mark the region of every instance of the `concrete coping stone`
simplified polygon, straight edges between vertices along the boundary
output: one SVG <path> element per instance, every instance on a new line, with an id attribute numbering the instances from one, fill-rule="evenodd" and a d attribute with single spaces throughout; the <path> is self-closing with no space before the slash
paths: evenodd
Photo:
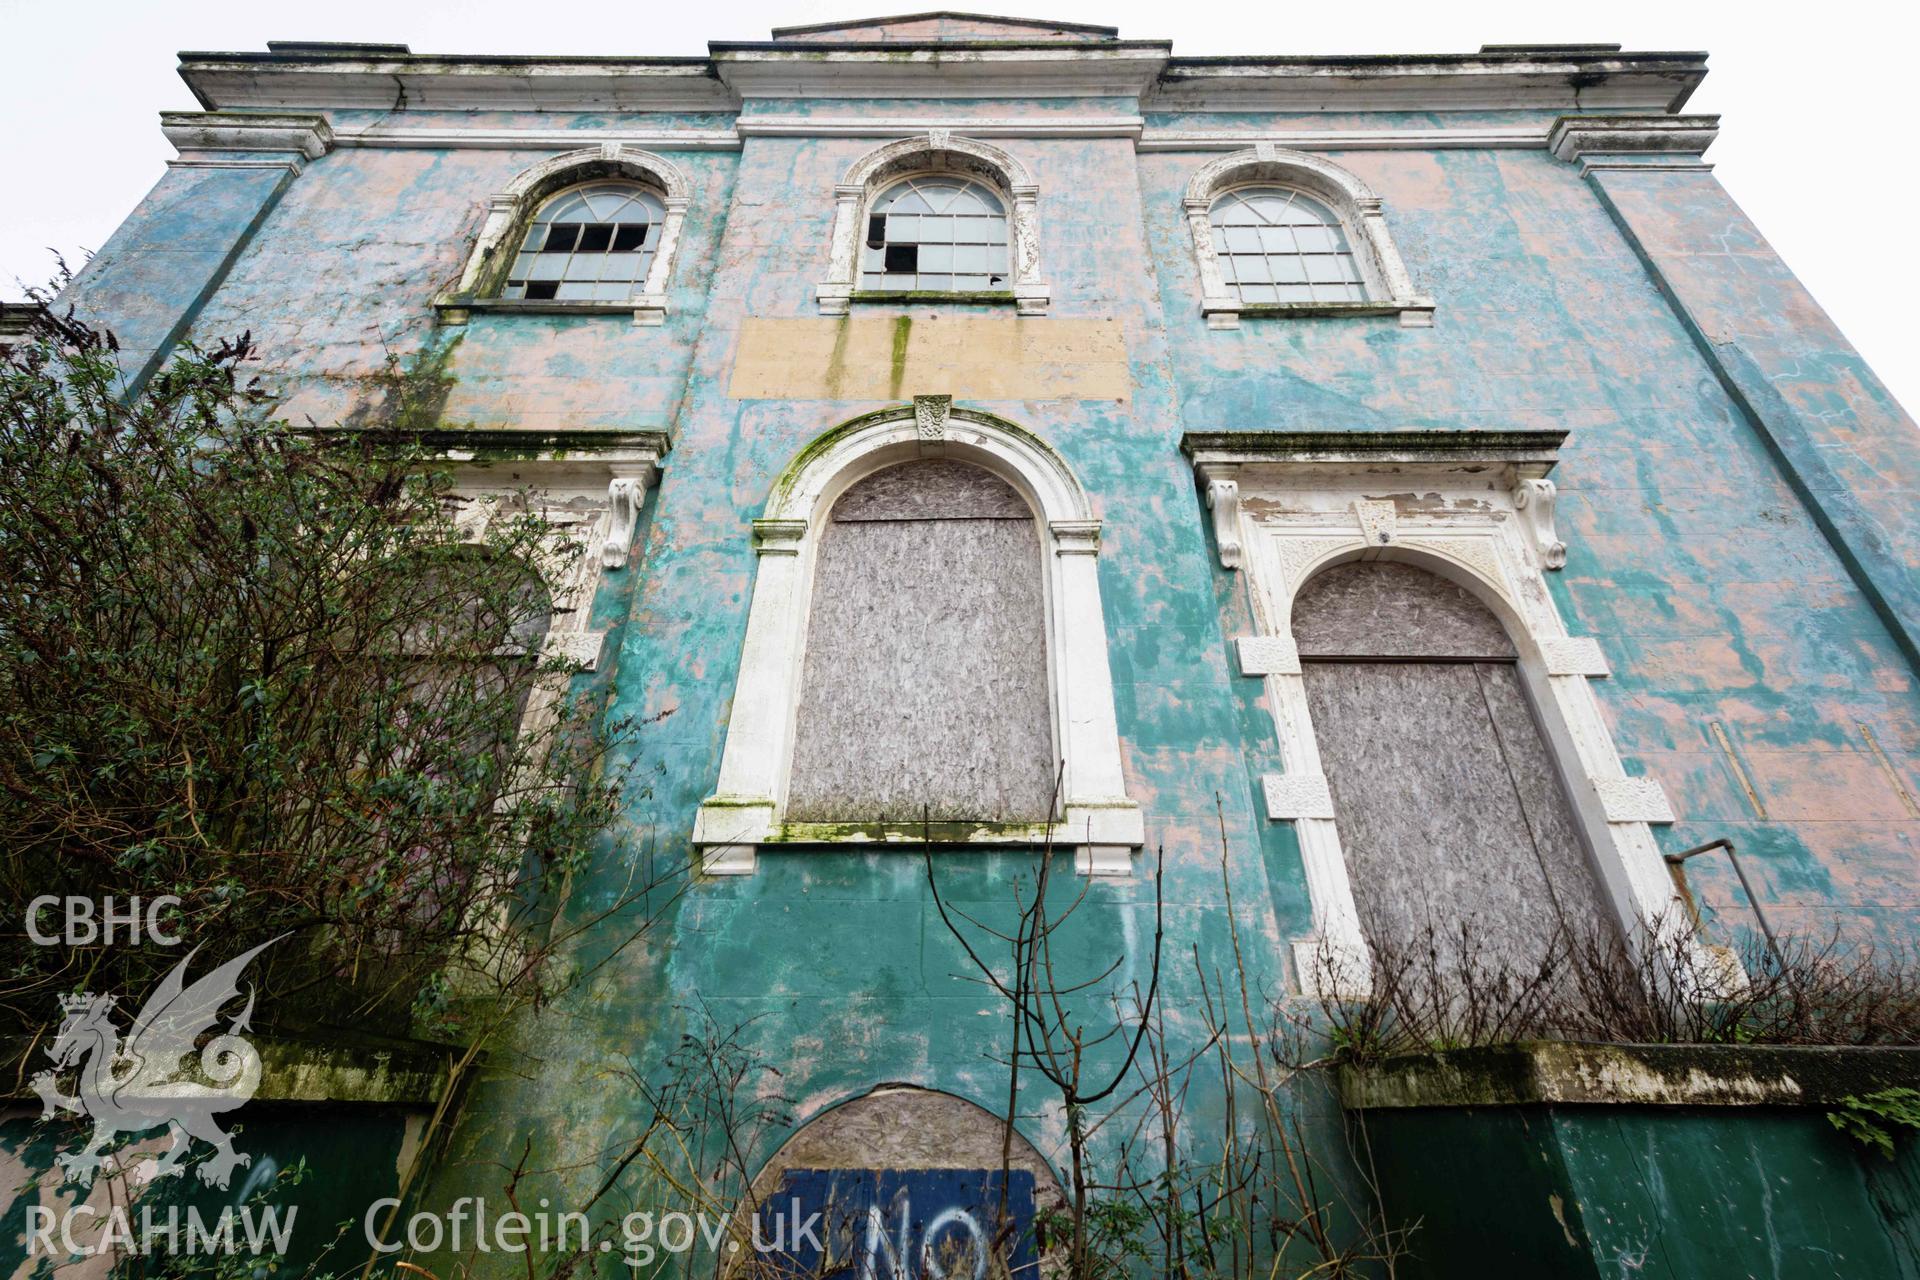
<path id="1" fill-rule="evenodd" d="M 451 1064 L 462 1051 L 458 1047 L 421 1041 L 387 1040 L 364 1037 L 336 1042 L 272 1037 L 254 1034 L 247 1037 L 262 1059 L 261 1080 L 252 1102 L 428 1107 L 437 1103 L 445 1089 Z M 0 1038 L 0 1060 L 10 1065 L 0 1098 L 10 1103 L 39 1100 L 29 1080 L 48 1064 L 40 1045 L 25 1037 Z"/>
<path id="2" fill-rule="evenodd" d="M 1920 1047 L 1665 1045 L 1530 1041 L 1395 1057 L 1376 1064 L 1340 1069 L 1340 1100 L 1349 1109 L 1384 1109 L 1548 1105 L 1726 1106 L 1827 1107 L 1854 1096 L 1920 1081 Z"/>

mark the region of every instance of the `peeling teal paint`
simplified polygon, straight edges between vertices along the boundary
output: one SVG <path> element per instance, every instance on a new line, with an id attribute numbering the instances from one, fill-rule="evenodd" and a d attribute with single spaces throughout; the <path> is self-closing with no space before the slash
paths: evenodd
<path id="1" fill-rule="evenodd" d="M 1910 789 L 1920 772 L 1920 703 L 1899 631 L 1915 617 L 1896 580 L 1873 599 L 1808 495 L 1885 478 L 1887 492 L 1857 513 L 1911 566 L 1920 453 L 1910 438 L 1855 448 L 1845 418 L 1865 401 L 1913 433 L 1835 334 L 1739 347 L 1718 370 L 1675 307 L 1592 184 L 1541 149 L 1329 152 L 1378 191 L 1415 282 L 1439 304 L 1434 329 L 1401 329 L 1391 316 L 1249 321 L 1235 332 L 1207 330 L 1181 195 L 1208 153 L 1136 152 L 1129 138 L 1067 137 L 1009 141 L 1040 182 L 1042 254 L 1056 316 L 1115 319 L 1125 328 L 1130 400 L 972 402 L 1063 455 L 1104 521 L 1099 572 L 1128 786 L 1165 858 L 1168 1017 L 1197 1043 L 1195 953 L 1210 975 L 1231 970 L 1220 846 L 1256 993 L 1295 990 L 1288 944 L 1312 931 L 1311 910 L 1294 830 L 1263 817 L 1258 779 L 1282 767 L 1261 683 L 1237 675 L 1227 645 L 1254 629 L 1242 577 L 1218 568 L 1181 432 L 1251 427 L 1325 431 L 1555 426 L 1571 432 L 1556 476 L 1568 563 L 1547 585 L 1573 633 L 1598 638 L 1614 673 L 1595 688 L 1628 772 L 1660 778 L 1683 819 L 1660 837 L 1670 849 L 1731 833 L 1777 921 L 1806 926 L 1833 917 L 1888 939 L 1920 937 L 1920 832 L 1864 749 L 1856 725 L 1870 725 Z M 665 858 L 686 857 L 695 808 L 715 790 L 756 565 L 747 526 L 816 451 L 883 405 L 859 400 L 735 401 L 727 391 L 743 319 L 816 316 L 836 183 L 874 139 L 750 136 L 735 152 L 671 152 L 694 186 L 664 327 L 639 329 L 625 317 L 474 314 L 449 363 L 448 419 L 507 429 L 669 427 L 675 444 L 626 571 L 605 581 L 593 623 L 608 628 L 610 714 L 645 724 L 620 767 L 635 781 L 628 834 Z M 960 977 L 969 966 L 936 917 L 917 852 L 864 848 L 766 853 L 752 878 L 698 882 L 664 909 L 659 928 L 536 1024 L 477 1089 L 433 1195 L 494 1191 L 501 1154 L 534 1142 L 549 1166 L 581 1162 L 548 1188 L 563 1196 L 647 1120 L 641 1097 L 608 1082 L 610 1066 L 658 1061 L 686 1030 L 678 1005 L 696 996 L 778 1062 L 798 1120 L 884 1082 L 906 1080 L 1003 1107 L 1006 1012 Z M 80 290 L 159 349 L 184 322 L 201 338 L 250 327 L 293 414 L 340 421 L 386 356 L 436 349 L 432 297 L 459 274 L 488 198 L 548 151 L 336 149 L 270 199 L 265 178 L 171 172 L 100 257 Z M 1435 127 L 1443 123 L 1547 125 L 1551 112 L 1152 115 L 1149 128 Z M 1116 939 L 1151 935 L 1152 886 L 1136 878 L 1087 886 L 1085 962 L 1102 968 Z M 1002 907 L 1031 860 L 1005 851 L 938 854 L 946 892 L 983 912 Z M 1835 460 L 1815 485 L 1791 479 L 1756 423 L 1785 412 Z M 1651 192 L 1631 217 L 1670 216 L 1670 238 L 1707 237 L 1726 215 L 1710 201 Z M 724 116 L 592 113 L 537 122 L 592 130 L 725 127 Z M 1790 287 L 1747 301 L 1740 270 L 1693 262 L 1689 296 L 1763 308 Z M 630 868 L 609 854 L 574 886 L 576 916 L 617 900 Z M 1746 919 L 1732 875 L 1704 861 L 1689 870 L 1714 920 Z M 1758 819 L 1707 730 L 1721 721 L 1777 810 Z M 1084 114 L 1138 103 L 1073 99 L 968 103 L 979 114 Z M 752 110 L 796 120 L 927 104 L 769 100 Z M 1057 1156 L 1062 1120 L 1031 1087 L 1017 1123 L 1042 1150 Z M 894 330 L 891 399 L 943 390 L 904 384 L 908 315 Z M 504 110 L 469 121 L 423 111 L 421 124 L 533 127 Z M 205 240 L 170 258 L 149 250 L 175 233 Z M 340 122 L 393 123 L 393 113 L 338 112 Z M 1137 954 L 1112 980 L 1116 991 L 1141 977 Z M 1783 365 L 1808 360 L 1783 391 Z"/>

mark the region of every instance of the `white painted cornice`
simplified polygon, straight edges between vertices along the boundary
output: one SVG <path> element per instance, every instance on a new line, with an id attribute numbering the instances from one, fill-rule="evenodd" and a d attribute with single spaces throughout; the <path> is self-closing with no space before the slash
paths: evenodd
<path id="1" fill-rule="evenodd" d="M 1718 115 L 1641 116 L 1635 115 L 1586 116 L 1563 116 L 1554 123 L 1547 144 L 1556 158 L 1581 164 L 1583 172 L 1599 167 L 1612 167 L 1607 158 L 1659 156 L 1660 160 L 1633 159 L 1620 162 L 1622 166 L 1708 168 L 1701 157 L 1718 135 Z"/>
<path id="2" fill-rule="evenodd" d="M 162 111 L 162 132 L 180 154 L 167 162 L 169 168 L 266 169 L 300 173 L 306 162 L 324 156 L 336 143 L 327 118 L 318 114 Z"/>
<path id="3" fill-rule="evenodd" d="M 1298 128 L 1278 130 L 1243 129 L 1174 129 L 1146 127 L 1140 134 L 1136 149 L 1141 152 L 1239 151 L 1265 144 L 1294 151 L 1434 150 L 1457 149 L 1545 149 L 1548 139 L 1548 125 L 1531 124 L 1504 126 L 1476 125 L 1447 125 L 1413 128 Z"/>
<path id="4" fill-rule="evenodd" d="M 161 118 L 162 135 L 184 156 L 198 152 L 244 151 L 249 152 L 292 152 L 305 159 L 317 159 L 326 154 L 336 142 L 327 118 L 317 114 L 267 114 L 263 113 L 162 111 Z"/>
<path id="5" fill-rule="evenodd" d="M 451 126 L 399 127 L 382 126 L 337 129 L 334 142 L 337 147 L 508 150 L 571 149 L 590 143 L 608 143 L 662 151 L 734 151 L 740 148 L 740 135 L 731 129 L 602 129 L 556 128 L 534 129 L 470 128 Z"/>
<path id="6" fill-rule="evenodd" d="M 928 40 L 924 41 L 715 43 L 706 58 L 457 56 L 412 54 L 397 46 L 278 45 L 266 53 L 184 53 L 179 73 L 208 110 L 331 108 L 566 111 L 734 111 L 748 98 L 1014 98 L 1082 96 L 1137 98 L 1146 109 L 1188 111 L 1544 110 L 1677 112 L 1705 74 L 1704 54 L 1636 53 L 1593 48 L 1492 50 L 1473 55 L 1173 58 L 1166 42 L 1105 40 Z"/>
<path id="7" fill-rule="evenodd" d="M 1010 118 L 939 116 L 838 117 L 746 115 L 734 121 L 738 137 L 834 137 L 889 138 L 924 135 L 934 129 L 974 137 L 1048 138 L 1141 138 L 1145 122 L 1139 115 L 1081 116 L 1072 117 L 1039 115 Z"/>
<path id="8" fill-rule="evenodd" d="M 1492 468 L 1511 468 L 1516 478 L 1542 479 L 1554 468 L 1567 433 L 1558 429 L 1469 429 L 1457 430 L 1349 431 L 1251 430 L 1188 431 L 1182 435 L 1181 448 L 1199 472 L 1230 476 L 1248 467 L 1268 471 L 1317 470 L 1347 472 L 1374 467 L 1482 471 Z"/>
<path id="9" fill-rule="evenodd" d="M 1244 129 L 1154 129 L 1136 115 L 986 118 L 953 116 L 880 116 L 870 117 L 741 115 L 731 129 L 468 128 L 455 125 L 340 127 L 334 132 L 335 147 L 509 150 L 572 148 L 587 142 L 610 141 L 652 150 L 721 152 L 739 150 L 744 138 L 895 138 L 921 135 L 936 129 L 982 138 L 1132 138 L 1139 152 L 1231 152 L 1265 144 L 1300 151 L 1547 149 L 1550 125 L 1254 130 Z"/>
<path id="10" fill-rule="evenodd" d="M 182 53 L 178 73 L 206 108 L 337 108 L 560 111 L 565 110 L 667 111 L 722 111 L 736 109 L 739 103 L 705 58 L 530 57 L 381 54 L 324 51 L 309 53 Z"/>
<path id="11" fill-rule="evenodd" d="M 1260 110 L 1293 111 L 1569 109 L 1678 111 L 1706 74 L 1704 53 L 1520 50 L 1480 54 L 1277 58 L 1273 57 L 1173 58 L 1141 105 L 1150 110 Z"/>
<path id="12" fill-rule="evenodd" d="M 1280 148 L 1304 151 L 1547 149 L 1550 125 L 1254 130 L 1244 129 L 1154 129 L 1138 115 L 987 118 L 952 116 L 880 116 L 870 117 L 741 115 L 731 129 L 470 128 L 451 125 L 341 127 L 334 132 L 335 147 L 509 150 L 577 147 L 584 141 L 607 141 L 664 151 L 737 151 L 745 138 L 897 138 L 923 134 L 935 129 L 982 138 L 1132 138 L 1139 152 L 1228 152 L 1269 144 Z"/>

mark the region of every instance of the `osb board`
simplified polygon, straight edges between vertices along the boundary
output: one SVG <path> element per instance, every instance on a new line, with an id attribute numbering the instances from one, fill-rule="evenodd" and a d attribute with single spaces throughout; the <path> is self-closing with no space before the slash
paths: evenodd
<path id="1" fill-rule="evenodd" d="M 974 400 L 1128 400 L 1130 384 L 1123 327 L 1115 320 L 979 315 L 920 315 L 748 319 L 743 322 L 729 392 L 734 399 L 898 400 L 917 394 L 944 394 Z"/>
<path id="2" fill-rule="evenodd" d="M 844 495 L 821 542 L 807 638 L 786 816 L 795 822 L 1034 821 L 1046 818 L 1054 777 L 1038 534 L 1032 514 L 1006 483 L 980 468 L 932 459 L 889 468 Z"/>
<path id="3" fill-rule="evenodd" d="M 1309 705 L 1359 908 L 1376 942 L 1425 948 L 1431 929 L 1441 954 L 1456 962 L 1462 921 L 1469 927 L 1468 945 L 1525 969 L 1548 950 L 1561 917 L 1577 939 L 1610 929 L 1598 884 L 1547 747 L 1536 726 L 1515 668 L 1511 663 L 1309 662 L 1303 666 Z"/>
<path id="4" fill-rule="evenodd" d="M 1299 592 L 1293 604 L 1293 636 L 1301 657 L 1432 657 L 1512 659 L 1517 653 L 1502 624 L 1469 592 L 1455 584 L 1416 567 L 1399 563 L 1375 561 L 1341 564 L 1316 574 Z"/>

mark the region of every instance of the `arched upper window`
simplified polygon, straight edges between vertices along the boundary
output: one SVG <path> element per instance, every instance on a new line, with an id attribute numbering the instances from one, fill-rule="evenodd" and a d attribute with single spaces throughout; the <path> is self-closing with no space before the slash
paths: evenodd
<path id="1" fill-rule="evenodd" d="M 1041 271 L 1037 211 L 1038 188 L 1023 164 L 1006 151 L 990 144 L 936 130 L 880 146 L 852 165 L 835 189 L 836 204 L 827 274 L 815 291 L 823 314 L 845 314 L 854 301 L 885 302 L 904 292 L 964 294 L 964 302 L 1013 304 L 1020 314 L 1044 314 L 1051 293 Z"/>
<path id="2" fill-rule="evenodd" d="M 1273 185 L 1232 190 L 1215 199 L 1209 217 L 1223 280 L 1243 302 L 1359 302 L 1367 300 L 1366 286 L 1340 220 L 1325 204 L 1297 190 Z"/>
<path id="3" fill-rule="evenodd" d="M 1146 834 L 1139 807 L 1127 796 L 1099 588 L 1098 529 L 1088 497 L 1060 456 L 1036 435 L 995 416 L 929 396 L 841 424 L 804 448 L 774 486 L 753 530 L 757 566 L 716 790 L 700 805 L 693 838 L 708 874 L 749 874 L 761 849 L 843 843 L 1072 846 L 1082 872 L 1127 875 Z"/>
<path id="4" fill-rule="evenodd" d="M 631 297 L 645 281 L 655 255 L 666 216 L 665 205 L 655 193 L 633 182 L 596 181 L 569 188 L 549 198 L 532 218 L 501 288 L 501 297 L 536 300 L 581 300 L 620 301 Z"/>
<path id="5" fill-rule="evenodd" d="M 918 290 L 973 291 L 1007 289 L 1009 276 L 1009 224 L 1003 200 L 984 184 L 956 175 L 934 174 L 905 179 L 883 192 L 871 203 L 861 257 L 860 287 L 869 290 L 892 291 Z"/>
<path id="6" fill-rule="evenodd" d="M 976 464 L 934 458 L 897 463 L 858 481 L 835 502 L 817 548 L 786 812 L 794 822 L 1046 822 L 1052 818 L 1055 750 L 1049 708 L 1043 571 L 1036 517 L 1026 500 L 1005 480 Z"/>
<path id="7" fill-rule="evenodd" d="M 441 324 L 462 324 L 472 310 L 630 312 L 637 324 L 664 324 L 676 248 L 690 200 L 690 183 L 679 168 L 663 157 L 618 143 L 557 155 L 522 172 L 493 198 L 458 285 L 435 301 Z"/>
<path id="8" fill-rule="evenodd" d="M 1417 294 L 1389 234 L 1379 198 L 1354 174 L 1320 157 L 1264 145 L 1224 156 L 1204 166 L 1188 184 L 1185 205 L 1203 289 L 1202 310 L 1212 328 L 1236 328 L 1243 315 L 1398 314 L 1404 326 L 1431 325 L 1433 301 Z"/>

